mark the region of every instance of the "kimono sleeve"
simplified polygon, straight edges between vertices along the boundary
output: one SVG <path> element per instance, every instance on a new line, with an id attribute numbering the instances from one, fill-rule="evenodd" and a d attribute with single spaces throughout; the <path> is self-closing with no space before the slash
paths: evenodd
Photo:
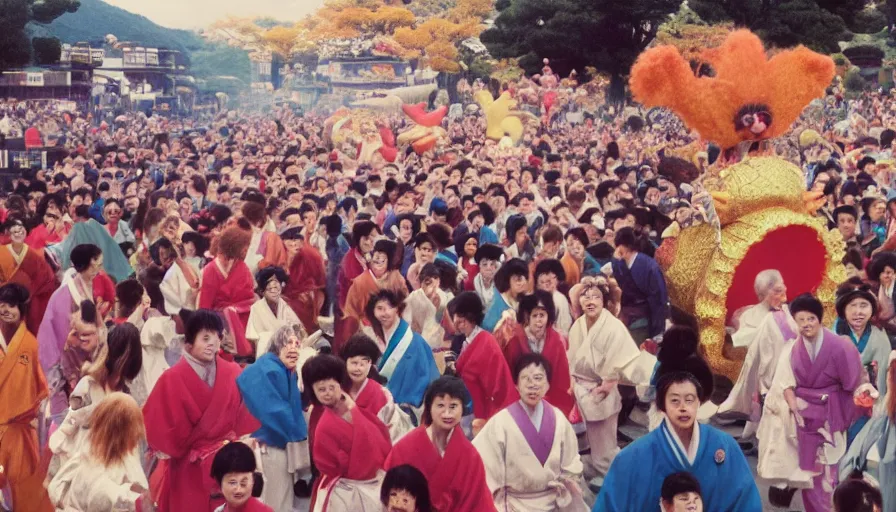
<path id="1" fill-rule="evenodd" d="M 629 501 L 639 487 L 635 480 L 641 474 L 638 470 L 636 457 L 629 457 L 621 451 L 611 464 L 593 508 L 591 512 L 627 512 L 640 510 L 636 504 Z"/>
<path id="2" fill-rule="evenodd" d="M 761 499 L 749 465 L 739 446 L 733 438 L 726 436 L 725 449 L 730 461 L 730 465 L 727 476 L 724 480 L 724 486 L 714 490 L 719 496 L 720 503 L 706 503 L 714 510 L 721 510 L 733 512 L 755 512 L 763 509 Z"/>
<path id="3" fill-rule="evenodd" d="M 325 413 L 315 431 L 315 437 L 312 447 L 312 455 L 315 467 L 323 474 L 334 476 L 343 476 L 348 470 L 351 452 L 352 440 L 344 438 L 340 435 L 340 429 L 333 425 L 332 419 Z"/>
<path id="4" fill-rule="evenodd" d="M 273 433 L 282 440 L 288 439 L 289 434 L 280 427 L 294 423 L 293 411 L 287 397 L 282 396 L 279 390 L 289 385 L 288 381 L 283 383 L 282 376 L 273 371 L 266 371 L 260 368 L 253 368 L 249 366 L 236 380 L 245 405 L 251 415 L 259 421 L 264 426 L 266 430 Z"/>
<path id="5" fill-rule="evenodd" d="M 194 426 L 186 415 L 184 400 L 184 388 L 174 379 L 170 369 L 164 372 L 150 394 L 143 408 L 143 413 L 145 418 L 147 442 L 151 449 L 163 453 L 172 458 L 180 458 L 185 456 L 191 447 L 184 442 L 190 437 Z"/>
<path id="6" fill-rule="evenodd" d="M 506 431 L 503 422 L 514 421 L 503 413 L 499 413 L 489 420 L 473 440 L 472 443 L 481 457 L 484 469 L 487 486 L 492 495 L 497 491 L 507 486 L 505 469 L 507 465 L 507 440 Z"/>

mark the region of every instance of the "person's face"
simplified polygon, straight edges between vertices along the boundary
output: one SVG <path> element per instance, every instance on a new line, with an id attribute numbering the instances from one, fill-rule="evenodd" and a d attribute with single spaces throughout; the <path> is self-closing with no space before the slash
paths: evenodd
<path id="1" fill-rule="evenodd" d="M 464 253 L 467 258 L 473 258 L 478 248 L 478 243 L 476 238 L 470 238 L 465 242 L 464 247 Z"/>
<path id="2" fill-rule="evenodd" d="M 264 290 L 263 294 L 265 299 L 270 303 L 277 303 L 280 298 L 282 290 L 282 286 L 278 279 L 275 277 L 268 281 Z"/>
<path id="3" fill-rule="evenodd" d="M 387 300 L 379 300 L 374 307 L 374 316 L 380 322 L 385 332 L 393 328 L 398 320 L 398 309 Z"/>
<path id="4" fill-rule="evenodd" d="M 777 309 L 781 307 L 781 305 L 787 301 L 787 290 L 786 285 L 782 282 L 780 282 L 775 284 L 769 292 L 766 298 L 767 304 L 772 308 Z"/>
<path id="5" fill-rule="evenodd" d="M 883 286 L 888 286 L 896 280 L 896 270 L 888 266 L 886 266 L 880 274 L 880 281 Z"/>
<path id="6" fill-rule="evenodd" d="M 85 323 L 80 321 L 76 323 L 75 331 L 77 338 L 77 345 L 83 350 L 87 352 L 93 352 L 96 348 L 98 344 L 98 329 L 96 325 L 91 323 Z"/>
<path id="7" fill-rule="evenodd" d="M 193 206 L 192 199 L 188 198 L 184 198 L 179 201 L 179 209 L 182 214 L 192 213 Z"/>
<path id="8" fill-rule="evenodd" d="M 382 277 L 386 272 L 388 268 L 388 258 L 387 254 L 380 252 L 374 252 L 371 259 L 370 264 L 371 270 L 376 277 Z"/>
<path id="9" fill-rule="evenodd" d="M 69 207 L 69 215 L 74 217 L 76 208 L 84 203 L 83 196 L 74 196 L 71 201 Z"/>
<path id="10" fill-rule="evenodd" d="M 373 249 L 374 245 L 374 241 L 373 236 L 367 235 L 369 236 L 362 236 L 359 241 L 358 247 L 362 254 L 369 254 Z"/>
<path id="11" fill-rule="evenodd" d="M 125 209 L 131 212 L 135 212 L 139 208 L 140 200 L 138 197 L 131 197 L 125 200 Z"/>
<path id="12" fill-rule="evenodd" d="M 499 262 L 495 260 L 485 259 L 481 259 L 479 266 L 479 271 L 483 278 L 487 280 L 493 279 L 499 267 Z"/>
<path id="13" fill-rule="evenodd" d="M 227 473 L 222 480 L 221 485 L 222 493 L 229 507 L 236 509 L 243 506 L 251 497 L 252 491 L 254 484 L 254 475 L 251 471 L 244 473 Z"/>
<path id="14" fill-rule="evenodd" d="M 290 239 L 288 240 L 283 240 L 286 249 L 289 254 L 293 255 L 297 254 L 299 250 L 301 250 L 302 245 L 303 241 L 299 239 Z"/>
<path id="15" fill-rule="evenodd" d="M 558 283 L 558 278 L 554 273 L 548 272 L 539 275 L 537 279 L 536 286 L 538 290 L 545 291 L 549 293 L 553 293 L 557 289 Z"/>
<path id="16" fill-rule="evenodd" d="M 428 241 L 424 243 L 420 244 L 415 248 L 415 257 L 416 261 L 424 264 L 433 262 L 434 258 L 434 249 Z"/>
<path id="17" fill-rule="evenodd" d="M 837 228 L 845 240 L 848 240 L 855 236 L 856 230 L 856 219 L 852 215 L 844 214 L 839 214 L 837 220 Z"/>
<path id="18" fill-rule="evenodd" d="M 166 222 L 162 226 L 161 231 L 162 235 L 166 238 L 171 241 L 176 241 L 177 237 L 178 225 L 176 222 Z"/>
<path id="19" fill-rule="evenodd" d="M 176 258 L 176 253 L 172 250 L 165 247 L 159 247 L 159 259 L 161 264 L 165 269 L 171 266 Z"/>
<path id="20" fill-rule="evenodd" d="M 685 382 L 675 383 L 670 386 L 665 397 L 665 413 L 676 430 L 684 431 L 693 428 L 695 424 L 697 410 L 700 405 L 700 402 L 696 387 L 692 382 L 687 381 Z"/>
<path id="21" fill-rule="evenodd" d="M 567 249 L 573 258 L 577 260 L 583 260 L 585 253 L 585 247 L 577 237 L 571 236 L 566 239 Z"/>
<path id="22" fill-rule="evenodd" d="M 886 206 L 883 201 L 878 201 L 869 207 L 869 217 L 872 222 L 877 222 L 881 220 L 885 214 Z"/>
<path id="23" fill-rule="evenodd" d="M 317 216 L 316 212 L 312 211 L 307 211 L 302 217 L 303 222 L 305 226 L 309 228 L 313 228 L 316 224 Z"/>
<path id="24" fill-rule="evenodd" d="M 278 357 L 283 364 L 291 371 L 296 369 L 301 342 L 298 337 L 294 335 L 290 335 L 290 337 L 278 353 Z"/>
<path id="25" fill-rule="evenodd" d="M 535 308 L 529 316 L 527 326 L 531 333 L 540 338 L 544 335 L 548 326 L 548 314 L 546 310 L 542 308 Z"/>
<path id="26" fill-rule="evenodd" d="M 580 297 L 580 306 L 584 314 L 590 319 L 596 319 L 601 313 L 604 307 L 604 299 L 600 290 L 595 287 L 591 287 L 584 292 Z"/>
<path id="27" fill-rule="evenodd" d="M 650 188 L 646 191 L 644 202 L 649 205 L 658 205 L 661 198 L 660 191 L 655 188 Z"/>
<path id="28" fill-rule="evenodd" d="M 327 379 L 321 381 L 315 382 L 312 388 L 318 401 L 323 405 L 327 407 L 335 407 L 342 397 L 343 391 L 339 383 L 333 379 Z"/>
<path id="29" fill-rule="evenodd" d="M 0 323 L 1 323 L 7 326 L 18 326 L 22 318 L 21 311 L 18 307 L 5 302 L 0 302 Z"/>
<path id="30" fill-rule="evenodd" d="M 430 410 L 430 413 L 433 421 L 432 426 L 434 430 L 446 432 L 451 430 L 459 424 L 463 413 L 463 405 L 461 400 L 445 395 L 434 397 Z"/>
<path id="31" fill-rule="evenodd" d="M 861 298 L 856 298 L 847 304 L 845 311 L 846 320 L 849 324 L 853 331 L 861 335 L 872 316 L 873 310 L 871 303 L 867 299 Z"/>
<path id="32" fill-rule="evenodd" d="M 192 344 L 185 344 L 186 349 L 190 355 L 201 362 L 208 363 L 214 362 L 221 343 L 221 336 L 217 331 L 201 329 Z"/>
<path id="33" fill-rule="evenodd" d="M 11 241 L 15 244 L 19 244 L 24 243 L 27 233 L 26 229 L 22 226 L 18 225 L 13 225 L 8 231 Z"/>
<path id="34" fill-rule="evenodd" d="M 91 264 L 86 271 L 87 273 L 86 277 L 91 280 L 97 276 L 103 267 L 103 255 L 101 254 L 91 261 Z"/>
<path id="35" fill-rule="evenodd" d="M 352 356 L 346 361 L 347 371 L 351 380 L 355 384 L 362 384 L 368 377 L 372 361 L 367 356 Z"/>
<path id="36" fill-rule="evenodd" d="M 514 238 L 514 243 L 519 247 L 524 247 L 528 240 L 528 235 L 526 227 L 520 229 L 515 233 Z"/>
<path id="37" fill-rule="evenodd" d="M 388 495 L 387 512 L 416 512 L 417 510 L 415 497 L 407 491 L 403 489 L 391 489 Z"/>
<path id="38" fill-rule="evenodd" d="M 413 236 L 413 223 L 409 220 L 402 220 L 399 226 L 399 236 L 403 244 L 407 245 L 411 240 Z"/>
<path id="39" fill-rule="evenodd" d="M 811 340 L 815 340 L 821 328 L 821 323 L 818 317 L 813 313 L 806 311 L 798 311 L 794 317 L 801 334 L 806 339 Z"/>
<path id="40" fill-rule="evenodd" d="M 550 385 L 548 381 L 545 369 L 540 365 L 533 364 L 523 369 L 519 374 L 516 386 L 522 401 L 528 407 L 533 408 L 537 406 L 542 400 L 549 389 Z"/>
<path id="41" fill-rule="evenodd" d="M 520 275 L 514 275 L 510 277 L 510 291 L 515 297 L 525 293 L 528 288 L 528 277 Z"/>
<path id="42" fill-rule="evenodd" d="M 678 493 L 673 498 L 671 503 L 663 502 L 663 508 L 664 512 L 703 512 L 703 504 L 702 499 L 698 493 L 694 492 Z"/>

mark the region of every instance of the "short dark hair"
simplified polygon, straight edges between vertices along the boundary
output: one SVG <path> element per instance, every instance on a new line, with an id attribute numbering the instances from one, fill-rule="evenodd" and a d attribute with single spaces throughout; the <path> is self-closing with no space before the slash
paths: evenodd
<path id="1" fill-rule="evenodd" d="M 538 308 L 544 308 L 548 316 L 548 327 L 553 326 L 556 321 L 556 309 L 551 293 L 541 290 L 536 290 L 531 294 L 526 295 L 519 299 L 519 305 L 517 313 L 517 322 L 521 325 L 526 325 L 534 310 Z"/>
<path id="2" fill-rule="evenodd" d="M 212 463 L 210 476 L 220 485 L 225 475 L 231 473 L 254 473 L 257 467 L 254 453 L 252 449 L 242 442 L 235 441 L 226 444 L 221 447 L 215 455 Z"/>
<path id="3" fill-rule="evenodd" d="M 686 372 L 674 372 L 661 376 L 657 384 L 656 405 L 658 410 L 666 413 L 665 399 L 670 387 L 675 384 L 690 382 L 695 386 L 700 403 L 704 403 L 704 390 L 698 379 L 693 374 Z"/>
<path id="4" fill-rule="evenodd" d="M 616 232 L 614 242 L 615 247 L 625 247 L 631 250 L 638 251 L 640 250 L 640 246 L 633 228 L 629 227 L 625 227 Z"/>
<path id="5" fill-rule="evenodd" d="M 268 266 L 257 271 L 255 277 L 258 295 L 263 295 L 265 288 L 272 277 L 275 277 L 281 285 L 288 282 L 288 276 L 286 271 L 282 268 L 278 266 Z"/>
<path id="6" fill-rule="evenodd" d="M 93 260 L 102 255 L 102 250 L 94 244 L 80 244 L 73 248 L 70 254 L 70 261 L 76 272 L 83 272 L 89 268 Z"/>
<path id="7" fill-rule="evenodd" d="M 426 263 L 421 269 L 418 276 L 419 281 L 421 284 L 426 280 L 432 278 L 437 279 L 441 279 L 441 272 L 438 265 L 435 263 Z"/>
<path id="8" fill-rule="evenodd" d="M 342 359 L 347 362 L 349 358 L 353 357 L 362 356 L 368 358 L 374 363 L 380 358 L 381 352 L 375 341 L 364 333 L 357 333 L 349 338 L 343 346 L 339 354 Z"/>
<path id="9" fill-rule="evenodd" d="M 522 276 L 529 279 L 529 268 L 527 263 L 523 260 L 519 258 L 512 258 L 504 263 L 497 271 L 494 281 L 498 292 L 503 293 L 507 292 L 510 288 L 511 278 L 515 276 Z"/>
<path id="10" fill-rule="evenodd" d="M 530 352 L 521 355 L 514 364 L 513 369 L 513 379 L 515 384 L 519 384 L 519 376 L 522 371 L 530 366 L 540 366 L 544 369 L 548 381 L 551 381 L 552 377 L 552 369 L 550 363 L 541 353 Z"/>
<path id="11" fill-rule="evenodd" d="M 834 507 L 837 512 L 873 512 L 876 506 L 878 509 L 883 510 L 882 494 L 880 490 L 860 477 L 851 476 L 837 486 L 833 495 L 833 501 Z"/>
<path id="12" fill-rule="evenodd" d="M 574 237 L 582 243 L 583 247 L 588 247 L 589 241 L 587 234 L 584 228 L 580 227 L 574 227 L 567 231 L 564 237 L 564 241 L 571 236 Z"/>
<path id="13" fill-rule="evenodd" d="M 447 396 L 451 398 L 460 400 L 463 407 L 466 409 L 466 405 L 469 400 L 469 395 L 466 387 L 460 378 L 452 376 L 443 376 L 430 383 L 426 390 L 424 398 L 424 406 L 421 419 L 423 425 L 432 425 L 431 407 L 436 397 Z"/>
<path id="14" fill-rule="evenodd" d="M 217 332 L 219 336 L 223 336 L 224 329 L 224 325 L 222 320 L 216 312 L 206 309 L 199 309 L 192 314 L 186 324 L 185 329 L 185 338 L 184 343 L 191 345 L 193 344 L 200 331 L 204 330 Z"/>
<path id="15" fill-rule="evenodd" d="M 338 357 L 328 354 L 319 354 L 309 359 L 303 366 L 301 371 L 305 397 L 312 404 L 318 407 L 322 405 L 314 392 L 313 387 L 315 383 L 331 379 L 339 383 L 343 389 L 347 389 L 349 381 L 346 366 L 344 361 Z"/>
<path id="16" fill-rule="evenodd" d="M 397 490 L 402 490 L 407 492 L 415 498 L 417 512 L 431 512 L 432 508 L 427 479 L 420 470 L 409 464 L 404 464 L 392 468 L 387 471 L 382 483 L 380 494 L 380 499 L 383 505 L 388 505 L 391 492 Z"/>
<path id="17" fill-rule="evenodd" d="M 122 316 L 130 316 L 138 306 L 142 300 L 145 291 L 143 285 L 135 279 L 126 279 L 118 283 L 115 288 L 115 293 L 121 308 L 125 314 Z"/>
<path id="18" fill-rule="evenodd" d="M 133 380 L 139 373 L 142 367 L 142 347 L 140 337 L 140 331 L 132 324 L 127 322 L 114 326 L 109 332 L 107 338 L 107 354 L 105 364 L 107 376 L 118 375 L 120 384 Z"/>
<path id="19" fill-rule="evenodd" d="M 448 307 L 449 313 L 452 317 L 457 315 L 478 326 L 481 324 L 485 316 L 484 306 L 481 299 L 475 292 L 466 291 L 457 295 L 454 299 L 449 302 Z"/>
<path id="20" fill-rule="evenodd" d="M 670 474 L 664 480 L 661 489 L 661 497 L 664 502 L 671 503 L 676 495 L 692 492 L 702 496 L 702 492 L 699 482 L 691 473 L 682 471 Z"/>
<path id="21" fill-rule="evenodd" d="M 374 222 L 367 220 L 363 221 L 356 221 L 352 227 L 352 234 L 351 247 L 356 248 L 361 238 L 368 236 L 374 231 L 378 231 L 378 227 Z"/>
<path id="22" fill-rule="evenodd" d="M 29 290 L 23 285 L 16 283 L 8 283 L 0 287 L 0 303 L 5 303 L 11 306 L 19 309 L 23 322 L 28 313 L 28 308 L 30 296 Z"/>
<path id="23" fill-rule="evenodd" d="M 381 330 L 380 322 L 375 316 L 375 309 L 377 304 L 381 301 L 386 301 L 393 307 L 397 308 L 399 317 L 403 314 L 404 304 L 404 297 L 398 293 L 388 289 L 381 289 L 371 295 L 365 307 L 365 315 L 374 327 L 374 330 Z"/>
<path id="24" fill-rule="evenodd" d="M 165 248 L 169 251 L 174 251 L 174 245 L 168 238 L 162 237 L 151 244 L 150 248 L 150 254 L 151 258 L 156 265 L 162 265 L 160 253 L 160 248 Z"/>

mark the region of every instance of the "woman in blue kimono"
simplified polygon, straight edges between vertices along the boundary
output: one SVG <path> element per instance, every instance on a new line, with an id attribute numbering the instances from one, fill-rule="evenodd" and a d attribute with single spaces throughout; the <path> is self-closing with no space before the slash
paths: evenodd
<path id="1" fill-rule="evenodd" d="M 522 260 L 514 257 L 502 265 L 495 276 L 495 286 L 498 292 L 495 296 L 491 305 L 486 312 L 482 325 L 483 329 L 493 333 L 499 322 L 506 311 L 510 311 L 515 319 L 519 298 L 526 293 L 529 288 L 529 266 Z"/>
<path id="2" fill-rule="evenodd" d="M 840 462 L 839 469 L 840 481 L 846 481 L 855 471 L 866 473 L 878 480 L 883 497 L 883 511 L 890 511 L 896 509 L 896 391 L 894 387 L 896 383 L 896 351 L 892 351 L 888 359 L 886 375 L 888 391 L 884 400 L 885 408 L 866 423 L 864 427 L 854 439 Z"/>
<path id="3" fill-rule="evenodd" d="M 425 391 L 430 382 L 439 377 L 439 372 L 432 354 L 432 349 L 421 335 L 411 331 L 409 324 L 401 318 L 403 306 L 403 297 L 388 289 L 382 289 L 371 297 L 366 306 L 365 313 L 377 337 L 386 348 L 377 366 L 379 374 L 389 380 L 386 385 L 396 403 L 400 405 L 408 404 L 417 409 L 422 404 Z"/>
<path id="4" fill-rule="evenodd" d="M 281 326 L 271 337 L 268 352 L 243 370 L 236 382 L 248 410 L 262 425 L 252 436 L 259 444 L 265 479 L 261 500 L 275 510 L 292 510 L 294 495 L 294 485 L 304 471 L 311 467 L 307 441 L 308 431 L 303 413 L 303 405 L 297 381 L 297 363 L 302 340 L 307 337 L 299 324 Z"/>
<path id="5" fill-rule="evenodd" d="M 661 426 L 624 448 L 616 457 L 610 467 L 592 512 L 623 512 L 656 510 L 660 502 L 663 480 L 671 474 L 686 471 L 695 477 L 703 490 L 704 509 L 708 511 L 743 512 L 757 512 L 762 510 L 762 502 L 750 468 L 741 449 L 732 437 L 713 427 L 696 423 L 697 410 L 706 397 L 698 380 L 689 373 L 680 372 L 662 376 L 657 387 L 657 406 L 666 416 Z"/>

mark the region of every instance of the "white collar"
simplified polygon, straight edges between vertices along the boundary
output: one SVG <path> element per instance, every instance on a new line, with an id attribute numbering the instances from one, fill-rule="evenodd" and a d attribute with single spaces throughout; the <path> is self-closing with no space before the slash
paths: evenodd
<path id="1" fill-rule="evenodd" d="M 682 441 L 678 436 L 669 419 L 665 418 L 667 429 L 672 439 L 686 456 L 690 464 L 693 465 L 695 461 L 699 447 L 700 437 L 700 431 L 699 424 L 695 421 L 693 428 L 693 433 L 691 438 L 690 447 L 685 448 Z"/>

